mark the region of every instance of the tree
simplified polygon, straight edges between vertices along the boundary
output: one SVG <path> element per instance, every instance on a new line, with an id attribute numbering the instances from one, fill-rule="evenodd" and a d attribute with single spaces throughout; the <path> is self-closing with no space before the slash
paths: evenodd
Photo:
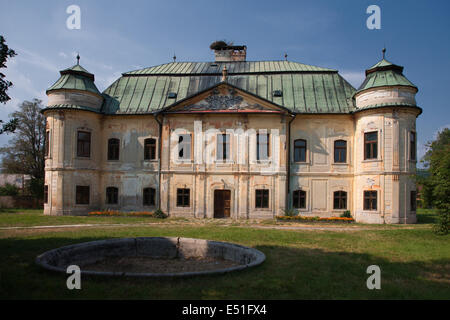
<path id="1" fill-rule="evenodd" d="M 45 118 L 40 111 L 42 110 L 42 101 L 34 98 L 33 101 L 25 101 L 19 106 L 19 110 L 12 113 L 10 117 L 17 120 L 19 124 L 13 137 L 6 147 L 0 149 L 3 155 L 2 166 L 5 172 L 9 173 L 26 174 L 31 176 L 30 191 L 33 195 L 43 197 L 44 172 L 45 134 Z"/>
<path id="2" fill-rule="evenodd" d="M 427 143 L 427 151 L 422 161 L 427 169 L 429 167 L 430 176 L 427 182 L 432 190 L 432 200 L 433 204 L 439 211 L 439 221 L 437 228 L 438 233 L 448 234 L 450 215 L 450 128 L 446 128 L 438 133 L 437 140 Z"/>
<path id="3" fill-rule="evenodd" d="M 6 63 L 8 59 L 14 57 L 16 54 L 16 52 L 8 47 L 6 44 L 4 37 L 0 34 L 0 68 L 6 68 Z M 11 99 L 7 93 L 8 88 L 12 86 L 13 83 L 5 79 L 5 75 L 0 71 L 0 102 L 5 103 Z M 0 134 L 7 132 L 14 132 L 17 126 L 17 119 L 12 119 L 7 123 L 2 125 L 0 129 Z M 4 123 L 1 119 L 0 123 Z"/>

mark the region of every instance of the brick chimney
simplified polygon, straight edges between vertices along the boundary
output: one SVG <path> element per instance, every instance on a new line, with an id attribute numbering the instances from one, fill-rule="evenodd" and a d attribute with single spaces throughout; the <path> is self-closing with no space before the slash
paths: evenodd
<path id="1" fill-rule="evenodd" d="M 246 51 L 247 47 L 245 45 L 243 46 L 234 46 L 230 45 L 232 46 L 226 46 L 222 48 L 214 50 L 215 54 L 215 60 L 216 62 L 237 61 L 246 61 Z"/>

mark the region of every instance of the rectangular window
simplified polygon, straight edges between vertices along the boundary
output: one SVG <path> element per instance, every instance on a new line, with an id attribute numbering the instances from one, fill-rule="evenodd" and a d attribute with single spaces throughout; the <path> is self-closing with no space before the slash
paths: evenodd
<path id="1" fill-rule="evenodd" d="M 410 160 L 416 160 L 416 147 L 417 149 L 416 142 L 416 133 L 414 132 L 410 132 Z"/>
<path id="2" fill-rule="evenodd" d="M 298 139 L 294 141 L 294 161 L 297 162 L 306 162 L 306 150 L 307 144 L 306 140 L 302 139 Z"/>
<path id="3" fill-rule="evenodd" d="M 377 210 L 377 191 L 364 191 L 364 210 L 373 210 L 373 211 Z"/>
<path id="4" fill-rule="evenodd" d="M 191 135 L 189 134 L 181 134 L 183 135 L 179 135 L 178 144 L 178 155 L 179 159 L 186 160 L 190 160 L 191 158 Z"/>
<path id="5" fill-rule="evenodd" d="M 144 188 L 143 193 L 143 205 L 146 206 L 154 206 L 155 204 L 155 200 L 156 190 L 153 188 Z"/>
<path id="6" fill-rule="evenodd" d="M 189 207 L 190 205 L 190 189 L 177 189 L 177 207 Z"/>
<path id="7" fill-rule="evenodd" d="M 377 150 L 378 132 L 376 131 L 374 132 L 368 132 L 364 134 L 364 142 L 365 148 L 364 159 L 377 159 Z"/>
<path id="8" fill-rule="evenodd" d="M 156 140 L 152 138 L 149 138 L 144 140 L 144 160 L 152 160 L 156 159 Z"/>
<path id="9" fill-rule="evenodd" d="M 230 135 L 228 134 L 218 134 L 217 137 L 217 151 L 216 156 L 217 160 L 226 160 L 230 159 Z"/>
<path id="10" fill-rule="evenodd" d="M 76 186 L 76 204 L 79 204 L 84 205 L 89 204 L 90 196 L 90 187 L 88 186 Z"/>
<path id="11" fill-rule="evenodd" d="M 49 156 L 50 144 L 50 131 L 48 130 L 46 131 L 45 140 L 45 156 L 47 157 Z"/>
<path id="12" fill-rule="evenodd" d="M 417 205 L 417 192 L 415 191 L 411 191 L 410 194 L 410 207 L 411 211 L 416 211 Z"/>
<path id="13" fill-rule="evenodd" d="M 90 157 L 91 137 L 91 132 L 79 131 L 77 133 L 77 156 L 80 157 Z"/>
<path id="14" fill-rule="evenodd" d="M 255 207 L 258 208 L 268 208 L 269 206 L 269 190 L 265 189 L 259 189 L 255 190 Z"/>
<path id="15" fill-rule="evenodd" d="M 343 191 L 335 191 L 333 195 L 334 200 L 333 203 L 333 208 L 336 209 L 340 210 L 341 209 L 345 209 L 347 208 L 346 203 L 347 205 L 347 192 Z"/>
<path id="16" fill-rule="evenodd" d="M 118 204 L 118 188 L 116 187 L 107 187 L 106 190 L 106 203 L 109 204 Z"/>
<path id="17" fill-rule="evenodd" d="M 48 185 L 45 185 L 44 188 L 44 203 L 47 204 L 48 202 Z"/>
<path id="18" fill-rule="evenodd" d="M 269 147 L 270 135 L 268 134 L 259 134 L 258 132 L 257 137 L 257 160 L 267 160 L 269 157 Z"/>
<path id="19" fill-rule="evenodd" d="M 293 207 L 296 208 L 305 209 L 306 207 L 306 192 L 302 190 L 297 190 L 293 191 Z"/>
<path id="20" fill-rule="evenodd" d="M 334 162 L 337 163 L 346 163 L 347 143 L 345 140 L 336 140 L 334 143 Z"/>
<path id="21" fill-rule="evenodd" d="M 119 160 L 120 144 L 120 140 L 115 138 L 112 138 L 108 140 L 108 160 Z"/>

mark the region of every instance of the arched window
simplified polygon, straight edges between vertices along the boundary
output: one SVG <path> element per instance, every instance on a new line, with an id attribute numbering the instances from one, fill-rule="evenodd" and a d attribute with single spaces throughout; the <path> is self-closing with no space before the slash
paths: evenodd
<path id="1" fill-rule="evenodd" d="M 146 206 L 154 206 L 155 204 L 155 200 L 156 190 L 153 188 L 144 188 L 143 191 L 143 205 Z"/>
<path id="2" fill-rule="evenodd" d="M 114 138 L 112 138 L 108 140 L 108 160 L 119 160 L 120 141 L 121 140 Z"/>
<path id="3" fill-rule="evenodd" d="M 298 208 L 305 209 L 306 207 L 306 192 L 302 190 L 296 190 L 294 191 L 293 192 L 293 206 L 294 208 Z"/>
<path id="4" fill-rule="evenodd" d="M 152 138 L 149 138 L 144 140 L 144 160 L 152 160 L 156 159 L 156 140 Z"/>
<path id="5" fill-rule="evenodd" d="M 116 187 L 107 187 L 106 190 L 106 203 L 109 204 L 118 204 L 118 188 Z"/>
<path id="6" fill-rule="evenodd" d="M 346 163 L 347 146 L 347 142 L 344 140 L 336 140 L 334 143 L 334 162 L 337 163 Z"/>
<path id="7" fill-rule="evenodd" d="M 306 152 L 307 144 L 306 140 L 302 139 L 298 139 L 294 141 L 294 161 L 297 162 L 306 162 Z"/>
<path id="8" fill-rule="evenodd" d="M 333 200 L 334 198 L 333 204 L 333 208 L 336 209 L 347 209 L 347 192 L 343 191 L 335 191 L 333 194 Z"/>

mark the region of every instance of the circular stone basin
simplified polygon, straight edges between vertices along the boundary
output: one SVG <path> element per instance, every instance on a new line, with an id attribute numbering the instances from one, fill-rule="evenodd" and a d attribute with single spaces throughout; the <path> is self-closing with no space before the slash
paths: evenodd
<path id="1" fill-rule="evenodd" d="M 160 237 L 140 237 L 136 238 L 115 239 L 95 241 L 66 246 L 48 251 L 36 257 L 36 264 L 46 269 L 66 273 L 67 266 L 74 265 L 79 266 L 82 274 L 87 275 L 156 277 L 177 277 L 230 272 L 256 266 L 264 262 L 265 256 L 261 251 L 235 244 L 201 239 Z"/>

